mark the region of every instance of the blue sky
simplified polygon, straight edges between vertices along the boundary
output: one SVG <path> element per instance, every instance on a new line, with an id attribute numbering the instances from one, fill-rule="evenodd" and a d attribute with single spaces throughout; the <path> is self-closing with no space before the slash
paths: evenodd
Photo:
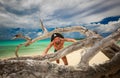
<path id="1" fill-rule="evenodd" d="M 106 33 L 110 33 L 114 31 L 119 27 L 120 17 L 120 0 L 0 0 L 0 40 L 7 39 L 9 39 L 14 35 L 18 33 L 22 33 L 26 35 L 32 36 L 33 38 L 38 36 L 41 35 L 41 30 L 39 25 L 40 25 L 39 19 L 42 19 L 44 23 L 45 26 L 50 30 L 57 27 L 63 27 L 79 25 L 84 26 L 88 28 L 98 32 L 102 34 Z M 110 18 L 106 24 L 102 24 L 101 21 L 107 21 L 104 19 L 109 17 L 115 17 L 112 19 Z M 78 33 L 74 33 L 72 36 L 72 37 L 76 37 L 76 34 L 79 38 L 82 37 Z M 68 34 L 65 34 L 66 38 L 67 37 L 71 36 L 69 32 Z M 117 16 L 117 20 L 115 20 L 113 19 L 116 18 Z M 96 22 L 98 23 L 93 23 Z"/>

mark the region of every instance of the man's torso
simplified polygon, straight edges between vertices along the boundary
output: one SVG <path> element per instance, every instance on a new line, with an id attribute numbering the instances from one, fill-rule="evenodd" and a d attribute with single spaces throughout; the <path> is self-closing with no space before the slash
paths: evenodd
<path id="1" fill-rule="evenodd" d="M 55 49 L 55 50 L 59 50 L 63 48 L 64 46 L 64 39 L 62 38 L 57 39 L 57 38 L 53 40 L 53 45 Z"/>

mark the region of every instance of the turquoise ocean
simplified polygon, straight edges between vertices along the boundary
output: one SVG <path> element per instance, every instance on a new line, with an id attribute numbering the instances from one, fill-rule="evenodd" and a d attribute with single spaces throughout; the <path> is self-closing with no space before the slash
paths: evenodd
<path id="1" fill-rule="evenodd" d="M 15 57 L 15 53 L 14 55 L 16 47 L 16 46 L 25 42 L 25 40 L 0 40 L 0 60 L 2 58 L 6 58 Z M 47 47 L 50 42 L 50 40 L 42 40 L 38 41 L 34 43 L 27 47 L 23 46 L 21 48 L 20 47 L 18 52 L 19 56 L 28 55 L 28 56 L 31 55 L 37 55 L 42 53 L 42 51 L 43 53 L 46 47 Z M 71 42 L 65 42 L 65 47 L 73 43 Z M 50 52 L 54 52 L 54 48 L 53 47 L 48 51 Z"/>
<path id="2" fill-rule="evenodd" d="M 24 56 L 25 55 L 29 56 L 34 55 L 40 55 L 43 51 L 44 53 L 44 51 L 50 42 L 50 40 L 42 40 L 38 41 L 34 43 L 27 47 L 23 46 L 21 48 L 20 47 L 18 52 L 19 56 Z M 0 59 L 5 58 L 15 57 L 15 52 L 16 46 L 20 44 L 25 42 L 25 40 L 0 40 Z M 70 45 L 73 43 L 71 42 L 65 42 L 65 47 Z M 50 52 L 54 53 L 54 48 L 53 47 L 49 50 L 49 54 Z M 120 45 L 120 41 L 118 41 L 119 46 Z"/>

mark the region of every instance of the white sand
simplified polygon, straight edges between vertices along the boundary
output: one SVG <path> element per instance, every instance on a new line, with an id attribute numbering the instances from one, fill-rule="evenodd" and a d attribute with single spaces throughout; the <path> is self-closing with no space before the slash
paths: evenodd
<path id="1" fill-rule="evenodd" d="M 74 52 L 67 55 L 67 57 L 69 65 L 73 65 L 71 66 L 76 65 L 79 63 L 81 57 L 81 53 L 79 53 L 83 50 L 77 50 L 79 51 L 74 51 Z M 99 52 L 99 53 L 95 55 L 89 63 L 91 65 L 95 64 L 99 64 L 103 63 L 108 60 L 110 60 L 101 52 Z M 60 59 L 60 65 L 64 65 L 63 61 Z M 55 61 L 52 63 L 57 63 Z"/>
<path id="2" fill-rule="evenodd" d="M 71 53 L 66 56 L 68 60 L 68 64 L 72 66 L 77 65 L 80 61 L 81 57 L 81 53 L 82 49 L 81 50 L 75 51 Z M 108 60 L 110 60 L 101 52 L 99 52 L 99 53 L 95 55 L 91 61 L 89 63 L 90 65 L 103 63 Z M 22 56 L 34 56 L 39 55 L 41 54 L 36 54 L 32 53 L 34 54 L 24 55 L 19 55 Z M 64 65 L 63 61 L 60 59 L 60 65 Z M 56 63 L 56 61 L 53 61 L 53 63 Z M 6 58 L 0 58 L 3 59 L 8 59 Z M 51 53 L 53 52 L 49 52 L 47 53 Z M 40 53 L 39 51 L 38 53 Z M 10 58 L 9 56 L 8 58 Z"/>

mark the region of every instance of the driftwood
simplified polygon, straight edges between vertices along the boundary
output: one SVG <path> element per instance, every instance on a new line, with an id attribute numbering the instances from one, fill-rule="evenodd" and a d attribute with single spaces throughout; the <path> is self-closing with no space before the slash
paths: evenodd
<path id="1" fill-rule="evenodd" d="M 75 67 L 69 66 L 58 65 L 48 62 L 44 61 L 28 60 L 11 60 L 1 61 L 0 64 L 0 78 L 119 78 L 120 74 L 120 71 L 117 70 L 120 70 L 120 53 L 117 53 L 111 60 L 103 64 L 97 65 L 93 67 L 90 67 L 90 65 L 86 71 L 79 70 L 78 68 L 78 71 Z"/>
<path id="2" fill-rule="evenodd" d="M 40 36 L 34 39 L 31 39 L 31 38 L 27 36 L 23 36 L 23 34 L 21 37 L 21 33 L 19 36 L 19 33 L 17 37 L 14 37 L 14 40 L 16 38 L 20 38 L 18 37 L 23 38 L 27 40 L 26 42 L 21 44 L 16 47 L 16 49 L 15 53 L 16 57 L 20 57 L 18 55 L 18 51 L 21 46 L 28 46 L 36 41 L 44 39 L 49 37 L 54 33 L 58 32 L 59 33 L 74 32 L 79 32 L 85 35 L 86 35 L 87 39 L 86 41 L 90 43 L 91 44 L 88 44 L 92 46 L 96 41 L 93 40 L 93 42 L 89 42 L 92 40 L 88 40 L 89 38 L 94 37 L 95 38 L 96 36 L 97 40 L 102 39 L 102 35 L 101 37 L 100 35 L 95 33 L 95 32 L 92 31 L 87 29 L 87 28 L 81 26 L 77 26 L 62 28 L 58 28 L 54 30 L 53 31 L 48 33 L 48 32 L 44 25 L 43 26 L 43 22 L 40 20 L 41 25 L 40 25 L 43 31 L 43 35 Z M 120 50 L 120 49 L 117 45 L 113 43 L 114 44 L 108 45 L 111 47 L 106 47 L 101 50 L 108 58 L 112 58 L 115 54 L 116 53 Z M 110 52 L 112 51 L 110 50 L 116 50 L 114 51 Z M 108 52 L 109 50 L 109 54 Z"/>
<path id="3" fill-rule="evenodd" d="M 26 42 L 17 46 L 16 50 L 15 54 L 16 53 L 17 58 L 10 58 L 5 60 L 1 60 L 0 63 L 0 77 L 3 78 L 43 78 L 119 78 L 120 76 L 120 47 L 115 43 L 119 40 L 120 34 L 120 29 L 108 36 L 109 37 L 104 38 L 98 34 L 92 31 L 80 26 L 76 26 L 64 28 L 59 28 L 52 31 L 48 33 L 47 29 L 44 27 L 42 22 L 41 20 L 41 24 L 42 28 L 44 31 L 43 35 L 34 39 L 32 39 L 28 37 L 21 35 L 19 35 L 15 38 L 20 37 L 21 37 L 27 40 Z M 20 47 L 23 46 L 28 46 L 38 40 L 44 39 L 49 37 L 56 32 L 62 33 L 69 32 L 79 32 L 85 35 L 86 35 L 86 39 L 84 39 L 74 43 L 71 45 L 65 48 L 64 48 L 53 54 L 49 54 L 45 56 L 44 57 L 39 55 L 34 57 L 18 57 L 18 55 L 17 53 Z M 57 65 L 49 62 L 60 58 L 70 53 L 80 49 L 84 47 L 89 47 L 89 49 L 85 50 L 85 52 L 83 56 L 81 57 L 81 61 L 75 66 L 69 66 Z M 89 61 L 100 51 L 102 51 L 106 56 L 110 58 L 110 60 L 104 64 L 92 66 L 93 67 L 89 66 Z"/>
<path id="4" fill-rule="evenodd" d="M 19 34 L 12 38 L 14 39 L 19 38 L 23 38 L 28 41 L 26 41 L 26 42 L 21 44 L 16 47 L 16 49 L 15 53 L 16 57 L 20 57 L 18 55 L 18 51 L 21 46 L 28 46 L 36 41 L 44 39 L 49 37 L 54 33 L 60 33 L 73 32 L 79 32 L 85 35 L 87 36 L 85 37 L 92 37 L 90 36 L 99 37 L 97 38 L 102 37 L 100 35 L 95 33 L 95 32 L 92 31 L 87 29 L 87 28 L 80 26 L 75 26 L 63 28 L 58 28 L 50 32 L 49 33 L 43 24 L 44 23 L 40 20 L 41 25 L 40 25 L 43 31 L 43 35 L 40 36 L 36 38 L 32 39 L 30 37 L 21 35 L 22 34 Z"/>
<path id="5" fill-rule="evenodd" d="M 20 47 L 24 45 L 24 46 L 28 46 L 36 41 L 44 39 L 50 37 L 52 34 L 57 32 L 58 33 L 72 32 L 79 32 L 86 35 L 88 37 L 92 36 L 95 37 L 99 36 L 99 34 L 95 34 L 95 33 L 83 27 L 79 26 L 76 26 L 72 27 L 60 28 L 53 30 L 53 31 L 48 33 L 44 33 L 43 35 L 36 38 L 32 40 L 33 39 L 30 40 L 26 39 L 26 36 L 23 38 L 27 40 L 26 42 L 17 46 L 16 53 Z M 21 37 L 21 36 L 20 35 L 20 37 Z M 18 55 L 17 56 L 18 58 Z"/>

